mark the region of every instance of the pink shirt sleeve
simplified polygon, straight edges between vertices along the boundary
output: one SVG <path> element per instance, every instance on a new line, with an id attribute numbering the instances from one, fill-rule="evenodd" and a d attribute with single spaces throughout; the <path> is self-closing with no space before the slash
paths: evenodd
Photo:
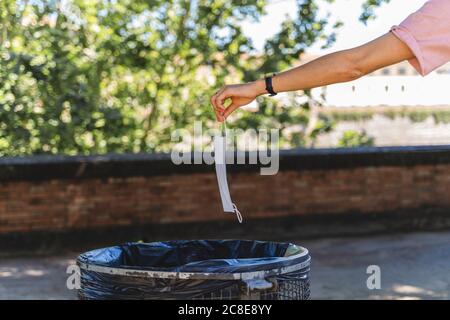
<path id="1" fill-rule="evenodd" d="M 408 45 L 416 57 L 410 60 L 411 65 L 421 74 L 425 76 L 437 68 L 450 61 L 450 0 L 430 0 L 418 11 L 412 14 L 398 26 L 392 27 L 391 32 Z"/>

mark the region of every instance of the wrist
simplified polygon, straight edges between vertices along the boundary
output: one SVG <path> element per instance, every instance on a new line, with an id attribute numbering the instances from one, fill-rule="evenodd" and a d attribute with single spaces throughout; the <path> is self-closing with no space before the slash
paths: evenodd
<path id="1" fill-rule="evenodd" d="M 254 89 L 255 95 L 258 96 L 262 95 L 267 93 L 265 85 L 265 81 L 260 79 L 251 83 Z"/>

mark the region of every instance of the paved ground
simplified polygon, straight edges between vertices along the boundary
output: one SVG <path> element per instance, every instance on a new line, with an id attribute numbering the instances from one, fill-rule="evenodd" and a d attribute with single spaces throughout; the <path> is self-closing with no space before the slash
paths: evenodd
<path id="1" fill-rule="evenodd" d="M 322 299 L 450 299 L 450 232 L 443 233 L 420 233 L 404 235 L 393 235 L 367 238 L 345 239 L 329 239 L 303 242 L 304 246 L 310 249 L 313 258 L 312 273 L 312 290 L 313 298 Z M 369 276 L 366 271 L 369 265 L 376 265 L 380 267 L 381 273 L 381 290 L 368 290 L 366 282 Z"/>
<path id="2" fill-rule="evenodd" d="M 361 238 L 330 239 L 303 241 L 299 243 L 310 249 L 313 257 L 312 274 L 312 295 L 314 299 L 450 299 L 450 231 L 440 233 L 422 233 Z M 14 258 L 8 259 L 0 258 L 0 299 L 76 299 L 75 292 L 66 289 L 66 267 L 72 263 L 76 253 L 69 253 L 54 257 Z M 378 265 L 381 270 L 381 290 L 368 290 L 366 284 L 367 277 L 366 270 L 369 265 Z"/>

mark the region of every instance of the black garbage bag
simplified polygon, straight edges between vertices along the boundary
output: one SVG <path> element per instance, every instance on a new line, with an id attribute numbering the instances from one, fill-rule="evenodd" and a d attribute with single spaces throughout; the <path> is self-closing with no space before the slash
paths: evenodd
<path id="1" fill-rule="evenodd" d="M 78 295 L 82 299 L 190 299 L 211 294 L 228 287 L 236 287 L 233 294 L 238 294 L 244 283 L 248 285 L 249 281 L 261 280 L 268 286 L 271 282 L 266 279 L 274 280 L 278 277 L 284 277 L 293 270 L 303 278 L 309 271 L 309 262 L 310 258 L 307 250 L 290 243 L 283 243 L 243 240 L 182 240 L 174 241 L 147 243 L 128 243 L 117 246 L 90 251 L 79 256 L 77 262 L 81 269 L 81 288 Z"/>

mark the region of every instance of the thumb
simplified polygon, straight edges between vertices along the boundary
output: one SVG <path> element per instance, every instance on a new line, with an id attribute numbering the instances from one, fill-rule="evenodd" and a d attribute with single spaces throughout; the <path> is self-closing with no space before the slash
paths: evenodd
<path id="1" fill-rule="evenodd" d="M 225 110 L 223 114 L 223 118 L 226 119 L 227 119 L 228 116 L 233 112 L 240 107 L 240 105 L 234 102 L 232 102 Z"/>

